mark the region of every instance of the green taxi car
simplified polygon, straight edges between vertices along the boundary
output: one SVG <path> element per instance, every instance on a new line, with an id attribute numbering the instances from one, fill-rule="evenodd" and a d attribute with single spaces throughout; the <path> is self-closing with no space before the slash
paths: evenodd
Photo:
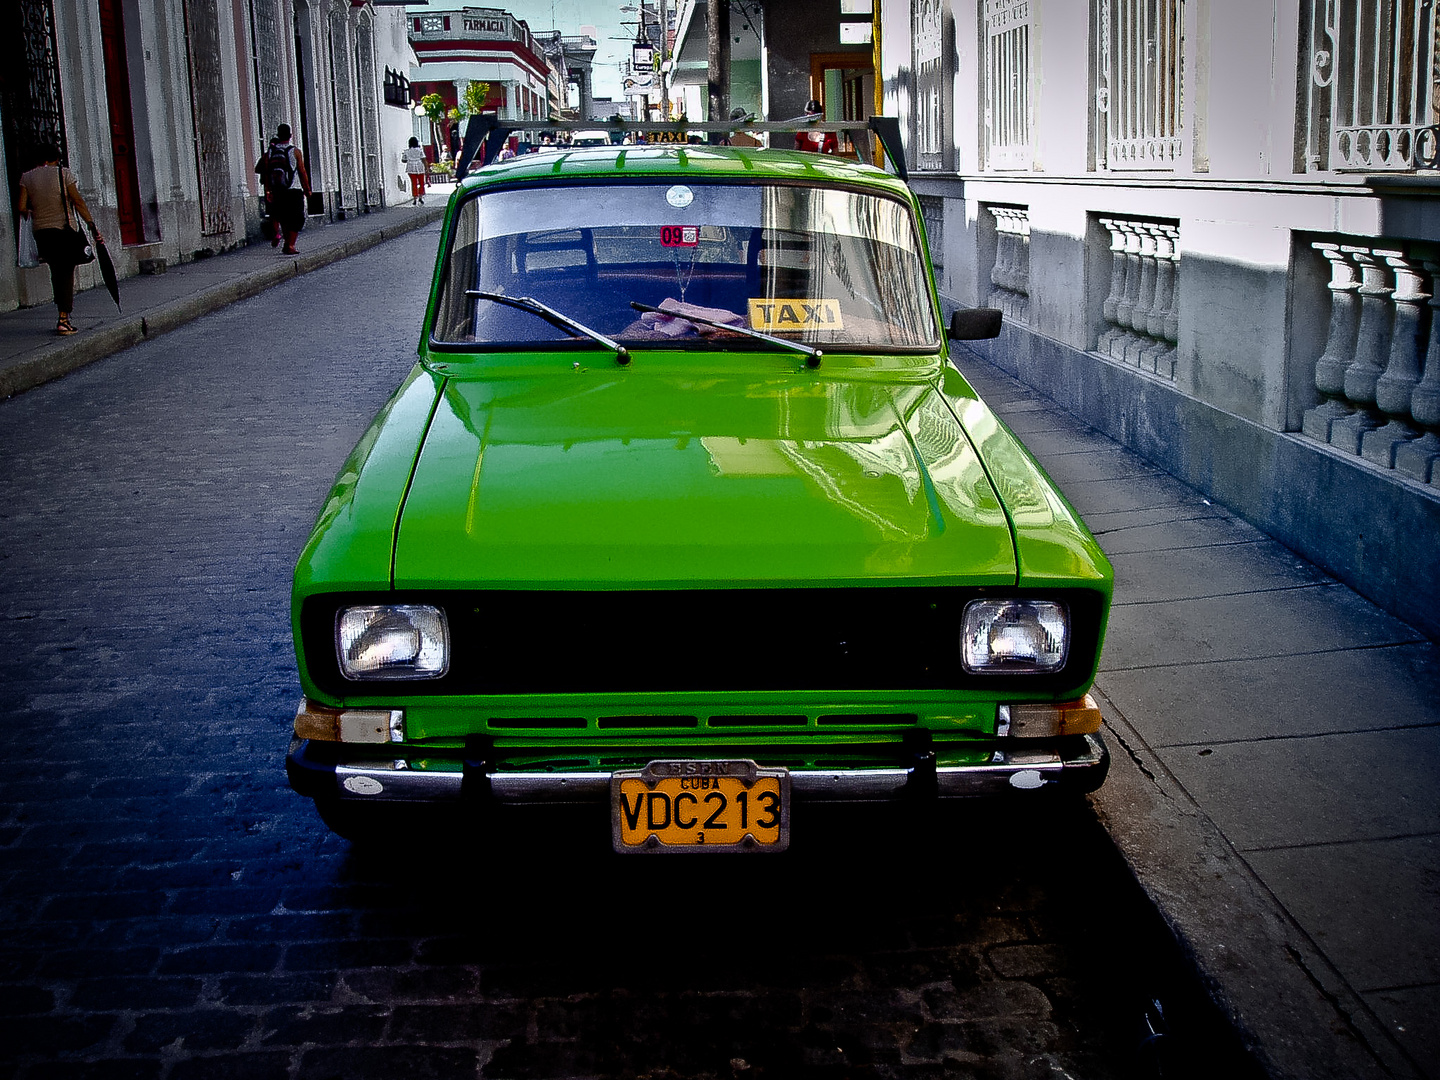
<path id="1" fill-rule="evenodd" d="M 858 162 L 804 152 L 682 145 L 589 148 L 495 163 L 466 178 L 449 202 L 417 363 L 344 464 L 294 571 L 292 622 L 303 695 L 286 764 L 290 780 L 334 830 L 357 841 L 377 835 L 411 804 L 565 804 L 619 852 L 780 851 L 812 826 L 804 808 L 818 801 L 915 801 L 1094 789 L 1109 766 L 1090 689 L 1106 627 L 1113 572 L 1091 536 L 1027 452 L 949 363 L 948 339 L 994 335 L 999 313 L 961 312 L 944 328 L 915 197 L 899 178 Z"/>

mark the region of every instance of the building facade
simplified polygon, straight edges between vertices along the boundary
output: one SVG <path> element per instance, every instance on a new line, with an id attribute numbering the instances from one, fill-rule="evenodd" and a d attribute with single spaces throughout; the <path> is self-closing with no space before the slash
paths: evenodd
<path id="1" fill-rule="evenodd" d="M 279 122 L 290 124 L 307 160 L 316 197 L 309 208 L 317 221 L 384 206 L 400 175 L 398 152 L 411 128 L 407 103 L 386 105 L 386 74 L 408 70 L 410 54 L 400 11 L 362 0 L 14 0 L 0 17 L 0 50 L 8 61 L 0 110 L 6 179 L 0 205 L 9 226 L 0 237 L 0 311 L 49 301 L 48 271 L 15 268 L 15 203 L 20 175 L 36 163 L 36 148 L 53 139 L 74 172 L 122 277 L 241 246 L 258 233 L 262 192 L 253 166 Z M 78 270 L 78 287 L 95 284 L 94 266 Z"/>
<path id="2" fill-rule="evenodd" d="M 865 120 L 875 109 L 871 3 L 862 0 L 729 0 L 730 40 L 730 101 L 732 108 L 740 108 L 764 120 L 785 121 L 802 115 L 810 99 L 820 100 L 826 121 Z M 695 120 L 708 119 L 709 38 L 707 0 L 678 0 L 673 64 L 668 83 L 678 111 Z"/>
<path id="3" fill-rule="evenodd" d="M 1008 319 L 994 359 L 1092 423 L 1430 634 L 1440 634 L 1440 423 L 1440 195 L 1436 13 L 1429 0 L 1283 0 L 1262 7 L 1242 0 L 883 0 L 880 15 L 884 111 L 901 117 L 942 290 L 961 304 L 1002 306 Z"/>
<path id="4" fill-rule="evenodd" d="M 408 7 L 408 33 L 417 63 L 410 73 L 412 99 L 417 101 L 429 94 L 438 94 L 448 110 L 464 110 L 466 89 L 472 82 L 489 84 L 488 94 L 479 111 L 494 111 L 499 118 L 523 123 L 543 121 L 550 115 L 550 68 L 541 42 L 532 34 L 526 22 L 499 8 L 466 7 L 460 4 L 431 4 Z M 446 122 L 447 142 L 458 142 L 458 125 Z"/>

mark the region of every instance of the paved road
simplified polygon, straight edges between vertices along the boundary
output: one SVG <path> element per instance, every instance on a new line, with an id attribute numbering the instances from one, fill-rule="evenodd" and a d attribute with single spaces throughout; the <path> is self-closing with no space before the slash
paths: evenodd
<path id="1" fill-rule="evenodd" d="M 7 726 L 0 777 L 0 1074 L 31 1080 L 59 1077 L 659 1077 L 1117 1077 L 1134 1075 L 1143 1004 L 1160 994 L 1176 1031 L 1167 1044 L 1198 1076 L 1238 1070 L 1087 809 L 1023 814 L 988 807 L 948 814 L 925 836 L 898 842 L 903 816 L 868 823 L 836 812 L 817 836 L 797 810 L 794 852 L 777 860 L 617 860 L 606 855 L 604 823 L 588 836 L 528 820 L 528 845 L 493 842 L 459 829 L 431 847 L 362 856 L 324 830 L 308 804 L 285 787 L 281 758 L 298 693 L 286 598 L 292 563 L 336 466 L 410 364 L 436 230 L 432 227 L 273 290 L 0 405 L 0 714 Z"/>

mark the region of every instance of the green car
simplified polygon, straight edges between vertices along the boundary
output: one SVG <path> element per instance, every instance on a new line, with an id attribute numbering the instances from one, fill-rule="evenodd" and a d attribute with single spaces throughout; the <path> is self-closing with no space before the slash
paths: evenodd
<path id="1" fill-rule="evenodd" d="M 291 618 L 303 695 L 286 764 L 290 780 L 335 831 L 356 841 L 377 837 L 413 804 L 561 804 L 620 852 L 780 851 L 818 821 L 804 809 L 816 801 L 910 801 L 1094 789 L 1109 766 L 1091 688 L 1108 617 L 1113 572 L 1091 536 L 1028 453 L 948 362 L 948 339 L 997 334 L 998 312 L 958 312 L 945 332 L 915 197 L 895 175 L 833 156 L 732 146 L 593 147 L 496 163 L 464 180 L 448 207 L 417 363 L 344 464 L 295 569 Z"/>

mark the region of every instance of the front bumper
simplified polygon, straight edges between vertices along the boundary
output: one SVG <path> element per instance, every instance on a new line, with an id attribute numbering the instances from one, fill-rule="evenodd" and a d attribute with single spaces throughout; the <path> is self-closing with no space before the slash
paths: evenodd
<path id="1" fill-rule="evenodd" d="M 447 803 L 474 800 L 512 804 L 609 803 L 612 768 L 524 768 L 486 754 L 467 755 L 465 760 L 437 765 L 408 759 L 366 757 L 343 744 L 297 739 L 291 742 L 286 764 L 291 787 L 310 798 L 365 802 Z M 837 768 L 819 766 L 790 769 L 791 792 L 799 802 L 842 802 L 897 801 L 918 796 L 945 798 L 988 797 L 1058 788 L 1079 792 L 1092 791 L 1102 783 L 1109 766 L 1109 753 L 1098 733 L 1043 740 L 997 738 L 986 743 L 987 757 L 982 763 L 937 764 L 934 753 L 918 752 L 899 762 Z M 689 757 L 698 760 L 725 756 L 723 751 L 696 754 L 692 748 L 688 754 L 656 753 L 655 758 Z"/>

